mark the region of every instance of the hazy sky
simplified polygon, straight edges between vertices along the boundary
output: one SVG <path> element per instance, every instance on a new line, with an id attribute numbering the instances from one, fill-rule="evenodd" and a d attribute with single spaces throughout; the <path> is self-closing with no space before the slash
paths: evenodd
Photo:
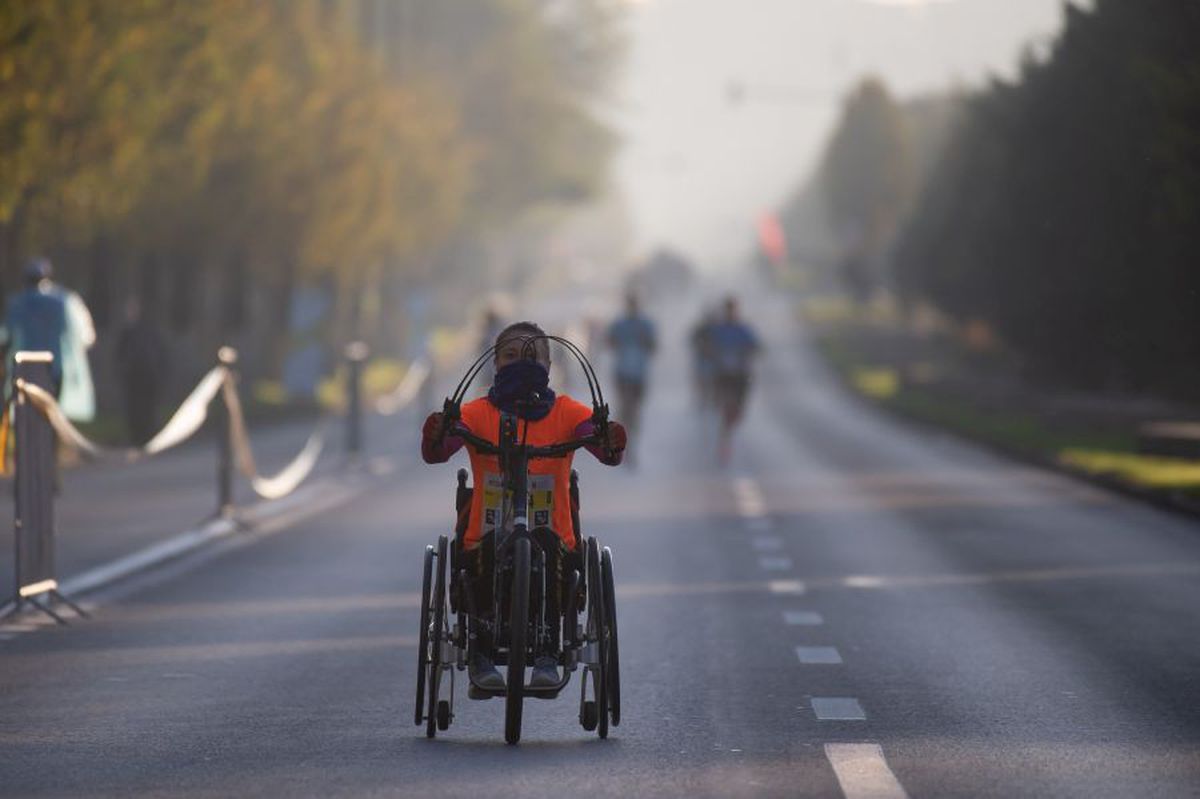
<path id="1" fill-rule="evenodd" d="M 681 247 L 713 269 L 745 252 L 754 220 L 762 210 L 776 206 L 812 168 L 837 117 L 839 95 L 858 77 L 869 72 L 880 74 L 901 97 L 958 84 L 979 85 L 989 74 L 1013 75 L 1023 45 L 1046 41 L 1061 27 L 1062 0 L 640 0 L 630 0 L 630 52 L 619 87 L 614 117 L 626 140 L 617 165 L 617 181 L 630 207 L 642 249 L 663 243 Z M 744 86 L 744 100 L 730 103 L 730 85 Z"/>

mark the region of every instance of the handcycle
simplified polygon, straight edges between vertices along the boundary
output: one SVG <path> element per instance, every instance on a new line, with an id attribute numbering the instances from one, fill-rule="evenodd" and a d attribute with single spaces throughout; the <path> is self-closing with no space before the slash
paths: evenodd
<path id="1" fill-rule="evenodd" d="M 529 524 L 529 462 L 534 459 L 563 457 L 584 446 L 602 446 L 607 439 L 607 408 L 592 366 L 574 344 L 556 336 L 545 336 L 570 352 L 582 367 L 592 396 L 594 436 L 547 446 L 530 446 L 520 439 L 520 421 L 515 415 L 502 414 L 496 443 L 463 428 L 443 428 L 485 455 L 497 455 L 502 473 L 502 503 L 490 554 L 481 561 L 490 564 L 489 574 L 471 574 L 462 541 L 466 525 L 460 522 L 473 497 L 465 469 L 459 469 L 455 504 L 460 518 L 453 541 L 444 534 L 424 552 L 414 722 L 431 738 L 450 727 L 454 719 L 454 671 L 466 671 L 468 660 L 482 644 L 474 631 L 484 629 L 492 646 L 484 653 L 494 664 L 508 667 L 504 688 L 489 689 L 468 679 L 474 697 L 505 698 L 505 741 L 512 745 L 520 740 L 524 698 L 556 698 L 570 681 L 570 674 L 582 667 L 579 710 L 580 726 L 606 739 L 610 725 L 619 726 L 621 716 L 619 658 L 612 552 L 594 537 L 582 538 L 579 520 L 578 473 L 570 472 L 571 514 L 575 547 L 563 560 L 561 588 L 548 568 L 548 554 L 541 543 L 556 533 Z M 454 421 L 471 382 L 494 352 L 492 347 L 477 359 L 443 407 L 444 420 Z M 558 684 L 543 686 L 525 684 L 525 668 L 538 657 L 552 657 L 562 671 Z M 491 582 L 490 614 L 477 606 L 480 580 Z M 554 609 L 549 592 L 561 590 L 565 600 L 560 619 Z"/>

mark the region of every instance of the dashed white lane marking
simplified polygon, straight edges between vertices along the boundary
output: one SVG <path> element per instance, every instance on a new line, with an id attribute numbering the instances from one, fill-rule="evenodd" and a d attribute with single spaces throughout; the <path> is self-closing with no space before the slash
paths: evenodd
<path id="1" fill-rule="evenodd" d="M 803 582 L 799 580 L 772 580 L 767 583 L 769 592 L 777 594 L 789 594 L 796 595 L 805 593 L 805 586 Z"/>
<path id="2" fill-rule="evenodd" d="M 856 698 L 848 697 L 812 697 L 810 701 L 813 710 L 818 720 L 825 721 L 862 721 L 866 720 L 865 712 Z"/>
<path id="3" fill-rule="evenodd" d="M 751 531 L 766 531 L 774 528 L 774 522 L 768 515 L 754 518 L 747 518 L 745 521 L 746 528 Z"/>
<path id="4" fill-rule="evenodd" d="M 876 744 L 864 743 L 849 744 L 845 743 L 831 743 L 825 745 L 825 754 L 833 769 L 846 799 L 907 799 L 907 794 L 888 765 L 880 746 Z"/>
<path id="5" fill-rule="evenodd" d="M 763 494 L 754 480 L 750 478 L 742 477 L 734 481 L 734 493 L 739 512 L 743 517 L 762 517 L 767 515 L 767 506 Z"/>
<path id="6" fill-rule="evenodd" d="M 388 476 L 396 472 L 397 466 L 394 459 L 389 457 L 381 456 L 370 459 L 368 467 L 370 473 L 375 476 Z"/>
<path id="7" fill-rule="evenodd" d="M 751 543 L 753 549 L 760 552 L 770 552 L 783 550 L 784 544 L 781 538 L 770 536 L 761 536 L 755 538 Z"/>
<path id="8" fill-rule="evenodd" d="M 842 581 L 845 586 L 855 588 L 880 588 L 886 585 L 887 581 L 884 577 L 865 575 L 851 575 L 846 577 Z"/>
<path id="9" fill-rule="evenodd" d="M 787 571 L 793 569 L 793 562 L 791 558 L 779 556 L 766 556 L 759 558 L 759 565 L 763 570 L 772 571 Z"/>
<path id="10" fill-rule="evenodd" d="M 793 626 L 818 626 L 823 624 L 824 620 L 820 613 L 812 611 L 785 611 L 783 614 L 785 624 Z"/>
<path id="11" fill-rule="evenodd" d="M 809 665 L 835 665 L 844 663 L 836 647 L 818 646 L 797 646 L 794 651 L 801 663 Z"/>

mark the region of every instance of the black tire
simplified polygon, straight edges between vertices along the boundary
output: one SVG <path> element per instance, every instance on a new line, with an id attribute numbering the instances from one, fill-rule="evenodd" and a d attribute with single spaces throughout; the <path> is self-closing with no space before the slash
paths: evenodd
<path id="1" fill-rule="evenodd" d="M 437 726 L 439 731 L 444 731 L 448 729 L 451 723 L 452 717 L 450 703 L 446 700 L 442 700 L 438 702 L 437 713 Z"/>
<path id="2" fill-rule="evenodd" d="M 529 613 L 531 561 L 531 546 L 528 538 L 519 538 L 513 545 L 510 597 L 508 665 L 505 716 L 505 739 L 508 744 L 515 744 L 520 740 L 523 709 L 523 693 Z"/>
<path id="3" fill-rule="evenodd" d="M 598 723 L 598 715 L 594 701 L 589 700 L 584 702 L 581 711 L 581 724 L 584 730 L 591 732 L 595 731 Z"/>
<path id="4" fill-rule="evenodd" d="M 424 720 L 425 702 L 425 693 L 428 665 L 429 646 L 430 608 L 432 573 L 434 554 L 434 548 L 430 545 L 425 548 L 424 556 L 421 601 L 419 621 L 419 635 L 417 681 L 414 721 L 415 725 L 420 726 Z"/>
<path id="5" fill-rule="evenodd" d="M 608 706 L 612 725 L 619 726 L 621 710 L 620 685 L 619 646 L 612 555 L 609 548 L 605 547 L 602 551 L 601 567 L 603 583 L 603 596 L 605 607 L 605 619 L 607 628 L 608 648 L 606 661 Z"/>
<path id="6" fill-rule="evenodd" d="M 441 654 L 443 641 L 445 637 L 446 601 L 447 590 L 446 585 L 447 552 L 448 546 L 447 536 L 439 536 L 436 558 L 435 584 L 432 602 L 432 635 L 429 661 L 428 700 L 428 709 L 426 721 L 426 735 L 430 738 L 435 737 L 437 729 L 437 710 L 442 669 Z"/>
<path id="7" fill-rule="evenodd" d="M 597 540 L 589 536 L 587 557 L 588 583 L 587 589 L 588 599 L 588 629 L 589 637 L 597 642 L 599 654 L 598 665 L 592 672 L 594 684 L 594 693 L 598 715 L 597 731 L 600 738 L 607 738 L 609 717 L 608 709 L 607 672 L 607 622 L 605 618 L 605 604 L 600 552 Z"/>

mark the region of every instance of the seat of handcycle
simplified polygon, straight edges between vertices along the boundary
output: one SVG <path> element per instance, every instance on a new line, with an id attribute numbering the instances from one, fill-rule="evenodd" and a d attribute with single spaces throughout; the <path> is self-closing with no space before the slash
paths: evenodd
<path id="1" fill-rule="evenodd" d="M 450 550 L 450 601 L 452 612 L 458 612 L 459 606 L 467 604 L 459 580 L 458 573 L 463 563 L 464 543 L 466 532 L 469 527 L 473 488 L 467 484 L 469 473 L 465 468 L 458 469 L 455 503 L 457 515 L 454 538 Z M 579 511 L 578 472 L 571 469 L 569 489 L 572 528 L 576 544 L 575 549 L 565 552 L 562 573 L 565 581 L 573 579 L 578 581 L 579 591 L 582 591 L 583 569 L 583 551 Z M 570 680 L 566 671 L 558 685 L 541 688 L 526 686 L 525 692 L 533 697 L 554 698 Z M 476 687 L 478 691 L 495 696 L 503 696 L 504 690 L 492 691 Z M 505 658 L 501 653 L 496 660 L 497 665 L 506 665 Z M 556 535 L 547 528 L 538 528 L 534 533 L 544 530 L 552 535 Z M 577 593 L 581 602 L 583 594 Z"/>

